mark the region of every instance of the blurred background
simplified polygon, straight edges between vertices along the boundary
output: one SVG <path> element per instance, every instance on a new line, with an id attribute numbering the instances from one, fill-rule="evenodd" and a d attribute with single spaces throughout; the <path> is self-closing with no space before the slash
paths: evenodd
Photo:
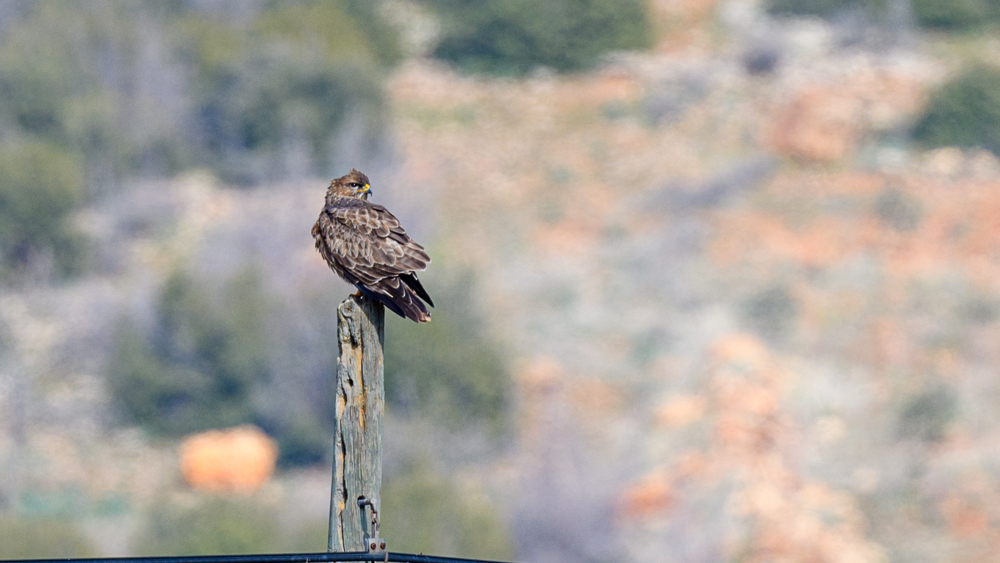
<path id="1" fill-rule="evenodd" d="M 387 205 L 434 257 L 424 282 L 438 305 L 428 326 L 387 317 L 384 532 L 392 550 L 537 562 L 942 562 L 1000 561 L 1000 3 L 995 0 L 77 0 L 0 0 L 0 558 L 324 551 L 329 500 L 337 305 L 350 291 L 320 260 L 309 234 L 330 179 L 356 167 L 371 176 L 375 201 Z"/>

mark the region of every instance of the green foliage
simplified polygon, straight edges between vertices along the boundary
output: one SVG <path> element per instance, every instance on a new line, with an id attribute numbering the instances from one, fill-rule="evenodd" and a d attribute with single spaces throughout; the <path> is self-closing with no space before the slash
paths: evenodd
<path id="1" fill-rule="evenodd" d="M 67 123 L 70 101 L 85 94 L 92 81 L 87 77 L 88 65 L 82 64 L 80 49 L 73 49 L 73 40 L 65 33 L 59 33 L 61 11 L 51 4 L 34 7 L 30 16 L 21 22 L 8 22 L 0 41 L 0 121 L 6 129 L 20 130 L 53 142 L 68 142 L 69 127 Z"/>
<path id="2" fill-rule="evenodd" d="M 913 134 L 917 141 L 927 147 L 951 146 L 984 148 L 1000 156 L 1000 70 L 990 67 L 976 67 L 946 84 L 932 95 L 930 103 L 916 124 Z"/>
<path id="3" fill-rule="evenodd" d="M 205 498 L 193 505 L 158 504 L 148 517 L 146 527 L 132 543 L 138 555 L 151 556 L 165 556 L 262 553 L 280 551 L 278 527 L 278 520 L 274 511 L 261 504 L 260 499 L 241 499 Z"/>
<path id="4" fill-rule="evenodd" d="M 413 408 L 437 420 L 453 424 L 480 424 L 497 428 L 501 425 L 510 379 L 500 349 L 486 334 L 472 298 L 472 280 L 468 277 L 462 277 L 449 283 L 423 281 L 437 304 L 431 323 L 419 325 L 388 314 L 386 325 L 385 376 L 387 399 L 391 405 L 401 408 Z"/>
<path id="5" fill-rule="evenodd" d="M 375 60 L 388 67 L 401 59 L 400 47 L 395 39 L 396 35 L 379 14 L 379 3 L 368 0 L 300 0 L 296 2 L 279 2 L 254 21 L 253 29 L 266 39 L 283 41 L 300 48 L 311 50 L 320 49 L 322 58 L 332 61 L 348 58 L 361 58 Z"/>
<path id="6" fill-rule="evenodd" d="M 296 172 L 331 174 L 330 140 L 349 113 L 366 116 L 366 142 L 375 143 L 382 126 L 381 66 L 392 64 L 400 57 L 395 36 L 381 17 L 378 1 L 350 0 L 272 2 L 238 11 L 209 13 L 174 2 L 105 2 L 83 0 L 70 3 L 30 3 L 8 13 L 0 40 L 0 123 L 6 138 L 40 140 L 57 146 L 87 163 L 89 180 L 103 188 L 116 180 L 138 174 L 170 174 L 191 166 L 207 166 L 231 182 L 254 183 L 285 172 L 281 160 L 292 145 L 308 152 L 316 169 Z"/>
<path id="7" fill-rule="evenodd" d="M 469 71 L 502 74 L 523 74 L 538 66 L 547 66 L 559 71 L 575 71 L 591 67 L 597 63 L 600 56 L 612 50 L 649 48 L 652 41 L 652 29 L 646 3 L 642 0 L 495 0 L 488 2 L 472 0 L 430 0 L 431 5 L 439 10 L 445 25 L 444 36 L 435 51 L 435 57 L 452 62 Z"/>
<path id="8" fill-rule="evenodd" d="M 7 323 L 0 319 L 0 362 L 2 362 L 5 356 L 9 351 L 11 347 L 11 340 L 12 336 L 10 328 Z"/>
<path id="9" fill-rule="evenodd" d="M 858 5 L 858 0 L 771 0 L 768 4 L 768 11 L 777 15 L 806 16 L 819 16 L 824 17 L 829 16 L 841 11 L 849 9 Z"/>
<path id="10" fill-rule="evenodd" d="M 794 298 L 786 286 L 775 286 L 760 292 L 747 299 L 743 306 L 745 320 L 749 326 L 762 337 L 773 341 L 780 340 L 791 330 L 796 319 L 798 308 Z"/>
<path id="11" fill-rule="evenodd" d="M 0 517 L 0 559 L 89 557 L 96 556 L 96 550 L 80 530 L 72 521 L 59 519 L 23 519 L 7 515 Z"/>
<path id="12" fill-rule="evenodd" d="M 124 324 L 118 334 L 116 355 L 109 369 L 109 377 L 114 394 L 133 421 L 157 433 L 169 435 L 178 435 L 207 428 L 231 426 L 254 421 L 255 413 L 252 397 L 257 385 L 269 377 L 266 336 L 267 300 L 254 273 L 241 274 L 232 280 L 217 304 L 211 301 L 205 287 L 183 273 L 175 273 L 166 283 L 160 295 L 155 326 L 150 334 L 144 334 L 129 323 Z"/>
<path id="13" fill-rule="evenodd" d="M 284 424 L 264 423 L 260 425 L 279 442 L 279 451 L 278 466 L 283 467 L 289 467 L 313 465 L 322 462 L 326 458 L 331 447 L 332 427 L 317 417 L 299 417 Z"/>
<path id="14" fill-rule="evenodd" d="M 883 4 L 883 0 L 769 0 L 767 9 L 774 15 L 807 15 L 825 17 L 829 17 L 845 11 L 853 9 L 874 10 L 880 8 Z"/>
<path id="15" fill-rule="evenodd" d="M 921 27 L 934 29 L 961 30 L 979 27 L 1000 19 L 1000 0 L 911 0 L 911 5 L 915 19 Z M 886 0 L 769 0 L 768 9 L 774 15 L 801 15 L 829 17 L 852 10 L 860 10 L 877 18 L 885 17 Z"/>
<path id="16" fill-rule="evenodd" d="M 152 95 L 139 100 L 134 83 L 129 94 L 120 73 L 127 73 L 136 63 L 137 29 L 123 3 L 27 3 L 20 16 L 5 22 L 4 34 L 0 35 L 0 123 L 11 138 L 40 140 L 57 146 L 87 163 L 92 180 L 105 182 L 122 173 L 137 170 L 158 143 L 182 141 L 177 119 L 163 119 L 161 113 L 167 109 Z"/>
<path id="17" fill-rule="evenodd" d="M 1000 1 L 996 0 L 911 0 L 911 6 L 918 22 L 922 27 L 931 28 L 959 30 L 979 27 L 987 23 L 997 21 L 1000 17 Z"/>
<path id="18" fill-rule="evenodd" d="M 458 489 L 446 477 L 422 467 L 417 467 L 399 475 L 387 475 L 382 494 L 382 516 L 384 536 L 392 539 L 392 550 L 414 553 L 432 553 L 440 555 L 498 560 L 511 560 L 513 554 L 508 532 L 495 507 Z"/>
<path id="19" fill-rule="evenodd" d="M 923 206 L 920 200 L 908 193 L 894 188 L 887 188 L 878 194 L 875 203 L 875 211 L 881 221 L 893 229 L 900 232 L 908 232 L 917 228 L 921 223 L 923 216 Z"/>
<path id="20" fill-rule="evenodd" d="M 963 323 L 986 324 L 994 322 L 1000 317 L 1000 304 L 994 296 L 981 295 L 973 295 L 964 300 L 958 307 L 956 312 Z"/>
<path id="21" fill-rule="evenodd" d="M 283 551 L 289 553 L 315 553 L 325 551 L 327 546 L 329 521 L 327 517 L 320 518 L 304 518 L 290 530 Z"/>
<path id="22" fill-rule="evenodd" d="M 293 341 L 302 334 L 278 329 L 285 321 L 255 270 L 245 269 L 218 289 L 183 272 L 175 272 L 162 286 L 152 324 L 143 327 L 130 320 L 123 321 L 115 338 L 116 350 L 108 371 L 109 386 L 128 419 L 159 436 L 179 436 L 200 430 L 254 423 L 278 441 L 281 467 L 308 465 L 323 461 L 329 455 L 331 422 L 325 415 L 334 411 L 324 395 L 315 393 L 312 387 L 294 404 L 257 400 L 270 390 L 280 366 L 275 361 L 283 345 L 292 356 L 316 354 Z M 331 375 L 336 358 L 335 353 L 316 362 L 314 368 Z M 328 385 L 327 378 L 310 379 L 306 385 Z"/>
<path id="23" fill-rule="evenodd" d="M 316 170 L 329 176 L 333 165 L 330 159 L 332 135 L 350 112 L 366 115 L 370 126 L 379 129 L 383 102 L 378 74 L 372 63 L 380 58 L 384 63 L 395 59 L 394 47 L 383 39 L 372 48 L 365 26 L 352 17 L 351 2 L 284 2 L 259 15 L 247 29 L 223 26 L 193 14 L 180 23 L 185 42 L 184 56 L 196 69 L 193 83 L 195 116 L 206 151 L 202 158 L 220 172 L 225 180 L 242 185 L 261 181 L 276 167 L 289 141 L 305 142 Z"/>
<path id="24" fill-rule="evenodd" d="M 956 417 L 958 408 L 957 400 L 952 391 L 943 387 L 939 387 L 927 390 L 915 396 L 905 403 L 900 414 L 898 430 L 901 437 L 929 442 L 935 442 L 941 440 L 944 436 L 948 426 Z"/>
<path id="25" fill-rule="evenodd" d="M 0 257 L 9 267 L 18 268 L 26 265 L 39 255 L 49 253 L 54 257 L 61 273 L 70 273 L 78 269 L 81 263 L 81 246 L 78 242 L 79 238 L 70 226 L 68 215 L 80 202 L 82 194 L 82 170 L 77 160 L 58 147 L 42 143 L 24 143 L 0 150 Z"/>

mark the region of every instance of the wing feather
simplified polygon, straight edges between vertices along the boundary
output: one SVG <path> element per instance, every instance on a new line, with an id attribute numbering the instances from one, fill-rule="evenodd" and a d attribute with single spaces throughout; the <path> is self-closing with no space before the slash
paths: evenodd
<path id="1" fill-rule="evenodd" d="M 423 300 L 433 307 L 433 302 L 416 277 L 415 271 L 423 271 L 431 261 L 424 248 L 408 236 L 396 217 L 383 207 L 357 198 L 342 198 L 333 205 L 327 204 L 313 229 L 316 246 L 330 267 L 348 282 L 356 286 L 365 294 L 384 303 L 392 311 L 418 322 L 427 322 L 431 317 Z"/>

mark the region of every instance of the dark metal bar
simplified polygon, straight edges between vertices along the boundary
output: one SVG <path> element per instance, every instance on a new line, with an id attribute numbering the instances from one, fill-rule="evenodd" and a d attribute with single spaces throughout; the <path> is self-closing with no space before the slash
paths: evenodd
<path id="1" fill-rule="evenodd" d="M 34 559 L 20 560 L 0 560 L 0 563 L 320 563 L 385 561 L 397 563 L 504 563 L 497 561 L 400 553 L 334 552 L 332 553 L 239 555 L 187 556 L 175 557 L 97 558 Z"/>

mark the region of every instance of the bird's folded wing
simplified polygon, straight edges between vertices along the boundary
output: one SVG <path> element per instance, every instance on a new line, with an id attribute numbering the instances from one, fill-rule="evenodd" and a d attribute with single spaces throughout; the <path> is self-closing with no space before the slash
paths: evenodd
<path id="1" fill-rule="evenodd" d="M 368 204 L 363 206 L 340 207 L 327 210 L 330 219 L 327 223 L 321 219 L 321 229 L 331 252 L 342 266 L 357 273 L 359 280 L 366 283 L 379 279 L 426 269 L 430 259 L 421 245 L 412 240 L 392 214 L 380 206 Z"/>

